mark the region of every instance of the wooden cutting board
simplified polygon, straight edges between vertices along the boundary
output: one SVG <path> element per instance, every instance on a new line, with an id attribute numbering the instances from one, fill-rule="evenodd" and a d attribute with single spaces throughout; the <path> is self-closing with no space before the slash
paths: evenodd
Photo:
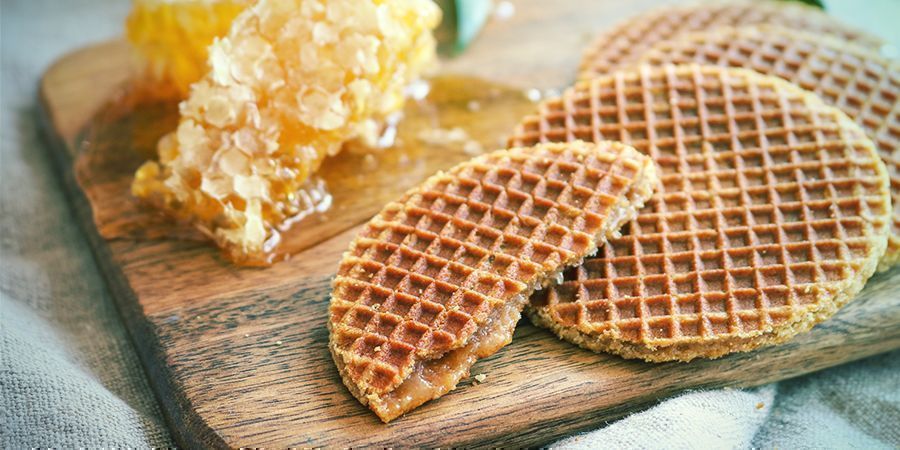
<path id="1" fill-rule="evenodd" d="M 900 269 L 874 277 L 861 296 L 826 323 L 784 345 L 715 360 L 688 363 L 650 364 L 582 351 L 523 321 L 509 346 L 475 366 L 473 373 L 487 374 L 484 384 L 462 383 L 455 391 L 385 426 L 343 387 L 327 349 L 326 315 L 330 280 L 340 255 L 358 227 L 381 204 L 357 205 L 361 212 L 317 225 L 333 236 L 272 267 L 263 269 L 237 268 L 221 260 L 214 249 L 204 243 L 113 232 L 146 219 L 128 194 L 132 166 L 138 161 L 135 142 L 148 140 L 140 123 L 123 122 L 124 134 L 97 131 L 97 117 L 102 117 L 130 74 L 129 51 L 122 42 L 94 46 L 64 57 L 47 71 L 41 85 L 42 119 L 77 217 L 89 238 L 178 442 L 186 447 L 287 446 L 418 446 L 480 445 L 533 446 L 602 424 L 687 389 L 753 386 L 796 376 L 900 347 Z M 495 19 L 466 54 L 443 65 L 443 72 L 465 74 L 526 88 L 564 87 L 573 77 L 579 54 L 591 33 L 656 2 L 567 1 L 524 0 L 515 2 L 515 14 L 504 20 Z M 143 124 L 158 118 L 157 128 L 173 120 L 172 104 L 144 108 Z M 397 175 L 397 183 L 415 183 L 426 174 L 415 171 Z M 95 148 L 113 148 L 104 160 L 93 157 Z"/>

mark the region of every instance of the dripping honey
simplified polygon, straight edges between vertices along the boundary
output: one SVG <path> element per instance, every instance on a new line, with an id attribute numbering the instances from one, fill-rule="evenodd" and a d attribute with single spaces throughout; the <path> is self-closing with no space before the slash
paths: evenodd
<path id="1" fill-rule="evenodd" d="M 371 149 L 355 142 L 347 143 L 341 153 L 326 160 L 304 190 L 296 194 L 308 197 L 308 208 L 300 212 L 276 238 L 268 262 L 281 260 L 366 221 L 386 204 L 437 171 L 446 169 L 473 156 L 505 146 L 506 137 L 522 116 L 533 111 L 535 98 L 518 89 L 467 76 L 440 76 L 429 81 L 426 96 L 409 101 L 394 128 L 388 128 L 381 144 L 384 148 Z M 76 165 L 78 179 L 95 206 L 94 218 L 101 235 L 107 239 L 161 239 L 204 240 L 203 236 L 187 225 L 171 223 L 157 212 L 142 205 L 130 195 L 129 188 L 134 171 L 143 161 L 154 156 L 157 140 L 177 124 L 177 101 L 173 99 L 151 100 L 145 95 L 125 95 L 109 104 L 85 129 Z"/>

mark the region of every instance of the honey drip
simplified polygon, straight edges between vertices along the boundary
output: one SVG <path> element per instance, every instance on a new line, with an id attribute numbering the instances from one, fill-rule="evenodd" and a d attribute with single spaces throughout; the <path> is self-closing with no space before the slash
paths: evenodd
<path id="1" fill-rule="evenodd" d="M 508 135 L 523 115 L 534 111 L 534 93 L 470 77 L 446 75 L 434 78 L 426 85 L 417 86 L 413 96 L 422 98 L 409 101 L 396 125 L 387 128 L 378 144 L 385 148 L 372 149 L 355 142 L 347 143 L 343 152 L 326 160 L 319 171 L 298 195 L 305 197 L 307 208 L 297 215 L 272 243 L 269 263 L 281 260 L 366 221 L 386 204 L 434 173 L 482 153 L 504 147 Z M 157 140 L 176 126 L 178 118 L 176 99 L 153 99 L 143 90 L 133 90 L 114 100 L 96 116 L 84 131 L 76 163 L 76 175 L 93 206 L 95 224 L 101 236 L 107 239 L 151 240 L 158 239 L 207 240 L 189 225 L 173 223 L 158 212 L 139 203 L 129 192 L 134 171 L 141 163 L 154 156 Z M 218 251 L 210 242 L 210 252 Z"/>

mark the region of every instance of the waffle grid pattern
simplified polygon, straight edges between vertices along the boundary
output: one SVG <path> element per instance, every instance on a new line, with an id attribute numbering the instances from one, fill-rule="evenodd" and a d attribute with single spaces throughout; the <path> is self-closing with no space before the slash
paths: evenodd
<path id="1" fill-rule="evenodd" d="M 880 39 L 847 26 L 815 8 L 793 2 L 779 2 L 764 0 L 714 3 L 702 2 L 694 5 L 661 7 L 622 22 L 599 36 L 584 54 L 579 73 L 579 79 L 586 80 L 595 76 L 604 75 L 635 61 L 648 48 L 655 43 L 670 39 L 683 33 L 706 30 L 717 27 L 768 24 L 778 25 L 793 29 L 829 34 L 877 51 L 884 45 Z"/>
<path id="2" fill-rule="evenodd" d="M 728 28 L 686 35 L 678 39 L 657 43 L 643 55 L 641 62 L 651 65 L 693 63 L 746 68 L 768 75 L 776 75 L 818 95 L 827 103 L 844 111 L 862 127 L 876 144 L 889 172 L 894 210 L 888 250 L 882 261 L 882 266 L 888 266 L 900 260 L 900 63 L 880 57 L 877 53 L 825 36 L 793 31 L 778 27 L 760 27 Z"/>
<path id="3" fill-rule="evenodd" d="M 799 319 L 802 312 L 820 309 L 840 293 L 860 289 L 884 250 L 890 207 L 886 174 L 870 140 L 845 115 L 787 82 L 737 69 L 694 66 L 644 68 L 582 83 L 540 106 L 538 114 L 525 119 L 510 142 L 514 145 L 573 140 L 619 139 L 650 155 L 660 168 L 661 186 L 619 238 L 609 239 L 598 255 L 566 273 L 564 283 L 532 299 L 532 305 L 557 325 L 591 335 L 605 334 L 621 341 L 650 347 L 757 335 Z"/>
<path id="4" fill-rule="evenodd" d="M 611 143 L 600 145 L 579 143 L 546 145 L 531 149 L 512 149 L 481 157 L 434 177 L 400 201 L 390 204 L 366 226 L 342 261 L 334 285 L 331 309 L 332 344 L 344 361 L 346 371 L 363 393 L 388 393 L 406 378 L 417 359 L 432 359 L 461 346 L 500 307 L 518 296 L 528 295 L 533 287 L 562 269 L 562 265 L 576 262 L 596 248 L 595 238 L 605 229 L 607 213 L 623 199 L 650 160 L 627 146 Z"/>

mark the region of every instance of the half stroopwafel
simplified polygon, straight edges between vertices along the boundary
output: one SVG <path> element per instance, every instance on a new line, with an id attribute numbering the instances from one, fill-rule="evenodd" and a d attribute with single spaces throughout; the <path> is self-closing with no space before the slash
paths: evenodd
<path id="1" fill-rule="evenodd" d="M 624 144 L 572 142 L 498 151 L 472 160 L 429 179 L 397 201 L 389 204 L 363 228 L 344 256 L 334 282 L 330 312 L 330 348 L 343 380 L 352 393 L 386 422 L 454 388 L 476 360 L 491 355 L 511 340 L 514 327 L 532 291 L 556 279 L 565 268 L 578 264 L 635 214 L 658 181 L 651 159 Z"/>

